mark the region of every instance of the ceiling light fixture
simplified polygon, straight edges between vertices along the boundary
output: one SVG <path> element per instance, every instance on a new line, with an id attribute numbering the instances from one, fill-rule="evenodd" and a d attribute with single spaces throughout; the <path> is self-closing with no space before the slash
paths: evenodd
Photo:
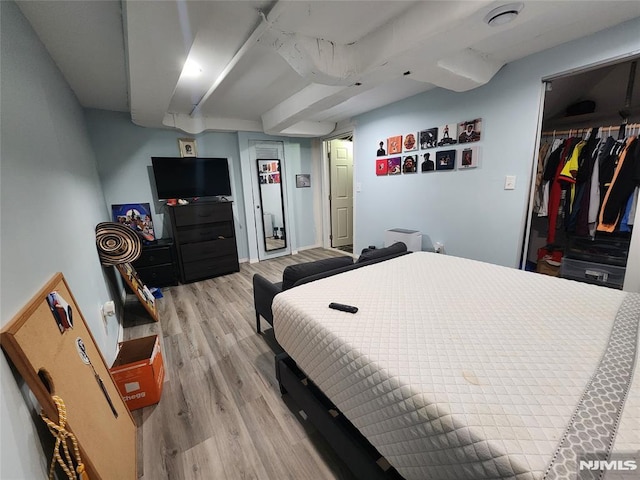
<path id="1" fill-rule="evenodd" d="M 192 60 L 187 60 L 184 66 L 182 71 L 182 75 L 186 77 L 193 78 L 198 77 L 202 73 L 202 69 L 199 64 L 198 64 Z"/>
<path id="2" fill-rule="evenodd" d="M 524 3 L 513 3 L 511 4 L 507 4 L 494 9 L 487 14 L 484 19 L 485 23 L 491 26 L 500 26 L 508 23 L 514 20 L 522 10 L 524 7 Z"/>

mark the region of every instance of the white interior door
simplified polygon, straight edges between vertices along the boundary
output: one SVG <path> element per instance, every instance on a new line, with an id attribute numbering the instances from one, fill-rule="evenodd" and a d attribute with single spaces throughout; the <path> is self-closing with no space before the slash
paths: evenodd
<path id="1" fill-rule="evenodd" d="M 343 140 L 331 140 L 330 145 L 330 194 L 331 216 L 331 247 L 339 247 L 353 244 L 353 147 L 352 142 Z"/>
<path id="2" fill-rule="evenodd" d="M 260 141 L 249 141 L 249 154 L 251 165 L 253 208 L 256 231 L 259 260 L 263 260 L 291 254 L 291 243 L 289 237 L 289 228 L 286 200 L 286 187 L 284 161 L 284 147 L 282 142 L 276 141 Z"/>

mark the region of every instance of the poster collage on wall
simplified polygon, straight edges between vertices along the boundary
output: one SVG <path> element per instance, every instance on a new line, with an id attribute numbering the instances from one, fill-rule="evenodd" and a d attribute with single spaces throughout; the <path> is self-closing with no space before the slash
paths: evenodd
<path id="1" fill-rule="evenodd" d="M 481 141 L 482 135 L 482 118 L 455 123 L 449 123 L 441 126 L 389 137 L 385 140 L 379 140 L 376 163 L 376 175 L 381 176 L 407 174 L 422 172 L 444 171 L 473 169 L 479 166 L 480 156 L 480 146 L 466 145 Z"/>

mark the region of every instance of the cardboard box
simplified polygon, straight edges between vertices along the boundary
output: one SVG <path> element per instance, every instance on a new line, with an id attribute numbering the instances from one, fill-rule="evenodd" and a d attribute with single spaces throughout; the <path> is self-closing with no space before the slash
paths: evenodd
<path id="1" fill-rule="evenodd" d="M 162 392 L 164 376 L 164 368 L 158 335 L 151 336 L 122 342 L 116 359 L 110 371 L 126 404 L 130 410 L 133 410 L 158 403 Z"/>

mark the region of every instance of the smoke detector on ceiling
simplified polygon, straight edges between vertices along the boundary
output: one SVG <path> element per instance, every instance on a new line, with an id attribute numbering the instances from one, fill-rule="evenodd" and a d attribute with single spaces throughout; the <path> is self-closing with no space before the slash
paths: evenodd
<path id="1" fill-rule="evenodd" d="M 507 4 L 494 9 L 487 14 L 484 19 L 485 23 L 491 26 L 500 26 L 508 23 L 514 20 L 522 10 L 524 7 L 524 3 L 510 3 L 512 4 Z"/>

